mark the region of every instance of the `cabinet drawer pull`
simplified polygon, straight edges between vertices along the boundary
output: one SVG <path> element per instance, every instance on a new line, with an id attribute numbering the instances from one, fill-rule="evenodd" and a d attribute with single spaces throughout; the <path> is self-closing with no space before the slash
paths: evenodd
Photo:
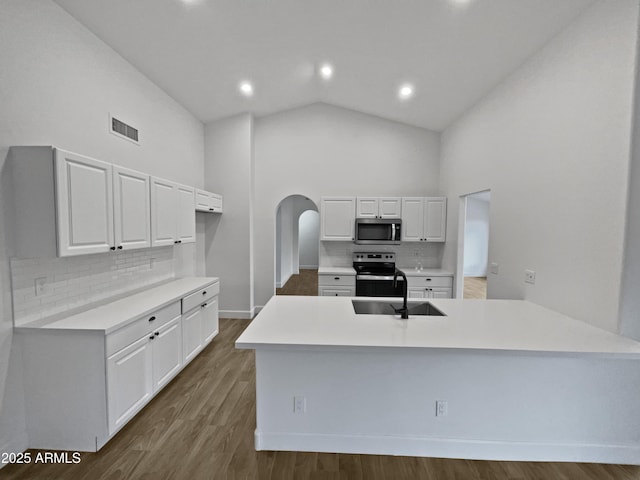
<path id="1" fill-rule="evenodd" d="M 123 246 L 121 245 L 117 247 L 120 251 L 121 250 L 123 249 Z"/>
<path id="2" fill-rule="evenodd" d="M 152 334 L 149 338 L 150 340 L 154 340 L 155 338 L 154 334 L 153 336 Z"/>
<path id="3" fill-rule="evenodd" d="M 340 277 L 334 277 L 334 280 L 340 280 Z"/>
<path id="4" fill-rule="evenodd" d="M 151 322 L 153 322 L 156 318 L 157 317 L 153 316 L 151 317 L 150 317 L 148 321 Z"/>
<path id="5" fill-rule="evenodd" d="M 207 303 L 205 303 L 200 306 L 203 308 L 207 306 Z"/>
<path id="6" fill-rule="evenodd" d="M 427 278 L 424 280 L 428 282 L 431 281 L 433 280 L 430 278 Z"/>
<path id="7" fill-rule="evenodd" d="M 154 335 L 154 336 L 158 337 L 156 336 L 159 336 L 159 332 L 155 332 Z"/>
<path id="8" fill-rule="evenodd" d="M 115 250 L 116 248 L 117 247 L 114 246 L 110 247 L 110 250 Z"/>
<path id="9" fill-rule="evenodd" d="M 202 294 L 202 295 L 206 295 L 207 293 L 207 291 L 203 291 Z"/>

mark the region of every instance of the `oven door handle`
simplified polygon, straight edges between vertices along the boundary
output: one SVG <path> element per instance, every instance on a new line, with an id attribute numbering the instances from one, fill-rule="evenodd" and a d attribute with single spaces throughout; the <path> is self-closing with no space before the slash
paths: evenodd
<path id="1" fill-rule="evenodd" d="M 389 276 L 367 275 L 356 275 L 356 280 L 368 280 L 389 281 L 393 281 L 393 275 Z M 403 277 L 399 277 L 397 280 L 399 281 L 403 281 Z"/>

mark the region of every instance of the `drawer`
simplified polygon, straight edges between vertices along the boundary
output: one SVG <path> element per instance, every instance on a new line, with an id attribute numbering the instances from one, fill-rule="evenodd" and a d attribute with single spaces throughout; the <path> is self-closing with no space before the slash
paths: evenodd
<path id="1" fill-rule="evenodd" d="M 213 194 L 210 199 L 210 209 L 215 212 L 219 212 L 221 213 L 223 209 L 222 201 L 222 197 L 220 196 L 221 195 Z"/>
<path id="2" fill-rule="evenodd" d="M 433 276 L 421 277 L 409 276 L 408 279 L 408 287 L 447 287 L 451 288 L 453 284 L 453 278 L 450 276 Z"/>
<path id="3" fill-rule="evenodd" d="M 138 319 L 132 323 L 124 327 L 117 330 L 106 337 L 106 353 L 107 357 L 117 352 L 150 332 L 158 329 L 181 314 L 180 305 L 180 301 L 177 301 L 147 316 Z"/>
<path id="4" fill-rule="evenodd" d="M 355 275 L 340 275 L 318 274 L 318 285 L 327 286 L 349 286 L 347 287 L 355 286 Z"/>
<path id="5" fill-rule="evenodd" d="M 187 296 L 182 299 L 182 313 L 186 313 L 196 307 L 199 307 L 208 300 L 219 294 L 219 282 L 215 282 Z"/>
<path id="6" fill-rule="evenodd" d="M 319 286 L 319 296 L 344 296 L 351 297 L 355 296 L 355 287 L 336 287 L 338 288 L 323 286 Z"/>

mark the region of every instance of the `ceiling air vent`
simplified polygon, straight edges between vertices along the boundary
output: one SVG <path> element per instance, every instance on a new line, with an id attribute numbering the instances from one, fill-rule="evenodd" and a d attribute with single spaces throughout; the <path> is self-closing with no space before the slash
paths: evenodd
<path id="1" fill-rule="evenodd" d="M 139 131 L 135 128 L 112 116 L 110 116 L 110 131 L 114 134 L 127 139 L 139 145 Z"/>

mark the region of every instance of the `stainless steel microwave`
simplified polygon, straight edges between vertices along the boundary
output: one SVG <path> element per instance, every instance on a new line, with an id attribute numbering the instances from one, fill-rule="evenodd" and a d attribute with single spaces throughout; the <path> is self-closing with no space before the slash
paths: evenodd
<path id="1" fill-rule="evenodd" d="M 358 218 L 355 222 L 355 243 L 359 244 L 378 245 L 389 244 L 396 245 L 401 243 L 401 219 L 397 218 L 386 218 L 382 219 L 374 218 Z"/>

